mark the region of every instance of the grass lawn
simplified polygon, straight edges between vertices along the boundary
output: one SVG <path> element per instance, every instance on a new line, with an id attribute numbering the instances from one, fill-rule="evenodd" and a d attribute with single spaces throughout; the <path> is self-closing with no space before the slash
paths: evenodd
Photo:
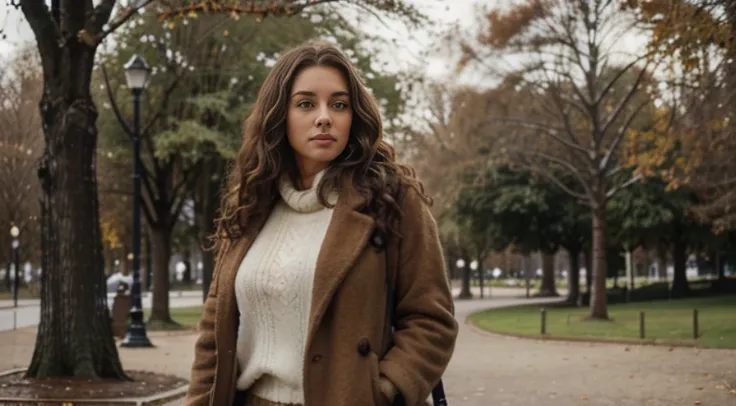
<path id="1" fill-rule="evenodd" d="M 18 291 L 18 299 L 38 299 L 39 295 L 38 288 L 32 291 L 25 287 L 20 287 Z M 12 291 L 7 291 L 3 290 L 5 291 L 0 291 L 0 300 L 12 300 L 13 296 Z M 5 283 L 0 281 L 0 283 Z"/>
<path id="2" fill-rule="evenodd" d="M 194 329 L 199 321 L 201 314 L 202 306 L 193 306 L 195 307 L 177 308 L 171 308 L 170 311 L 171 316 L 174 321 L 180 324 L 182 329 Z M 147 320 L 150 309 L 144 309 L 144 319 Z M 152 328 L 153 330 L 157 330 L 157 328 Z"/>
<path id="3" fill-rule="evenodd" d="M 554 337 L 588 338 L 595 339 L 620 339 L 635 340 L 639 339 L 639 327 L 640 311 L 645 312 L 645 338 L 659 342 L 696 343 L 693 339 L 693 308 L 699 311 L 699 345 L 704 348 L 729 348 L 736 349 L 736 295 L 726 296 L 609 305 L 609 315 L 612 321 L 584 321 L 589 312 L 587 308 L 556 307 L 552 306 L 547 307 L 546 335 Z M 540 305 L 526 305 L 516 307 L 486 310 L 470 316 L 470 320 L 479 327 L 492 332 L 524 335 L 534 337 L 540 337 Z"/>

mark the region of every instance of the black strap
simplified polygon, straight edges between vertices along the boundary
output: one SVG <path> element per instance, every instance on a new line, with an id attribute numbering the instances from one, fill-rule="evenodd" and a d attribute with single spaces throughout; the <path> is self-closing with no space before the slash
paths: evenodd
<path id="1" fill-rule="evenodd" d="M 378 248 L 383 248 L 385 260 L 386 307 L 386 323 L 384 327 L 384 337 L 382 349 L 382 357 L 385 356 L 393 345 L 393 333 L 395 326 L 395 299 L 391 281 L 391 271 L 388 245 L 383 236 L 377 230 L 373 238 L 374 245 Z M 448 406 L 442 381 L 441 379 L 432 391 L 433 406 Z M 403 397 L 399 394 L 394 402 L 393 406 L 406 406 Z"/>

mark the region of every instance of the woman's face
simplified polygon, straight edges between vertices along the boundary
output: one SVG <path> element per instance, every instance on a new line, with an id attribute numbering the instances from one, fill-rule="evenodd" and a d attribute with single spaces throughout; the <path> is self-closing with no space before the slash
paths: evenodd
<path id="1" fill-rule="evenodd" d="M 326 66 L 312 66 L 298 73 L 293 83 L 287 113 L 287 138 L 294 151 L 300 173 L 303 178 L 313 175 L 324 169 L 343 152 L 348 142 L 352 120 L 352 109 L 346 80 L 340 71 L 335 68 Z"/>

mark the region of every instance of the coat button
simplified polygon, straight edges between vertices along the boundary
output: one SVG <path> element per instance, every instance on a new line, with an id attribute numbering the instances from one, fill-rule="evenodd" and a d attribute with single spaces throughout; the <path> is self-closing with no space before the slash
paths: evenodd
<path id="1" fill-rule="evenodd" d="M 372 350 L 371 345 L 368 339 L 364 338 L 363 338 L 359 341 L 358 346 L 358 352 L 363 356 L 367 356 L 371 351 Z"/>
<path id="2" fill-rule="evenodd" d="M 312 362 L 315 363 L 319 363 L 322 358 L 322 356 L 318 354 L 317 354 L 312 357 Z"/>

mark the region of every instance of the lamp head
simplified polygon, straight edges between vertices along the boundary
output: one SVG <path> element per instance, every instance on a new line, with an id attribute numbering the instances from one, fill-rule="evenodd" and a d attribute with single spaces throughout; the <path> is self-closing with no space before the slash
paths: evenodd
<path id="1" fill-rule="evenodd" d="M 128 86 L 131 90 L 142 90 L 147 84 L 151 69 L 145 60 L 140 55 L 133 55 L 127 64 L 124 66 L 126 79 Z"/>

